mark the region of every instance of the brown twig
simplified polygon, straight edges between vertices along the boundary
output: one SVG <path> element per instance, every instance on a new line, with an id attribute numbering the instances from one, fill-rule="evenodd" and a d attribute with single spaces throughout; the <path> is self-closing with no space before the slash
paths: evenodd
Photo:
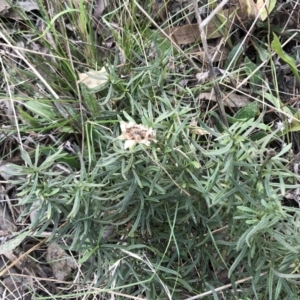
<path id="1" fill-rule="evenodd" d="M 223 0 L 203 22 L 202 20 L 199 11 L 198 5 L 196 0 L 193 0 L 193 2 L 195 13 L 197 19 L 199 30 L 201 35 L 201 39 L 207 62 L 209 69 L 209 73 L 210 77 L 214 82 L 213 86 L 215 94 L 219 109 L 220 115 L 223 123 L 227 128 L 228 126 L 228 122 L 226 116 L 225 109 L 223 104 L 222 99 L 220 88 L 218 82 L 214 79 L 216 79 L 216 75 L 212 62 L 208 47 L 206 34 L 204 28 L 211 20 L 222 8 L 228 1 L 229 0 Z"/>
<path id="2" fill-rule="evenodd" d="M 219 292 L 221 291 L 232 287 L 232 284 L 227 284 L 225 285 L 210 291 L 205 292 L 201 294 L 188 298 L 184 299 L 187 300 L 193 300 L 202 298 L 211 294 L 213 294 L 213 292 Z M 252 276 L 242 279 L 235 282 L 235 285 L 239 285 L 237 284 L 243 283 L 252 279 L 254 278 Z M 259 275 L 262 276 L 266 274 L 268 272 L 264 272 Z"/>
<path id="3" fill-rule="evenodd" d="M 21 255 L 16 259 L 9 265 L 1 271 L 0 272 L 0 277 L 2 276 L 9 270 L 14 266 L 19 264 L 22 259 L 24 259 L 30 253 L 36 249 L 44 243 L 45 243 L 46 239 L 44 239 L 37 244 Z"/>

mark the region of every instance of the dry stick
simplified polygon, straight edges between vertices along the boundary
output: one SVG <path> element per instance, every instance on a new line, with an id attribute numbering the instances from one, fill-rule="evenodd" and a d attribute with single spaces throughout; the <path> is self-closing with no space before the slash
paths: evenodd
<path id="1" fill-rule="evenodd" d="M 15 265 L 17 264 L 30 253 L 36 249 L 41 245 L 46 242 L 46 239 L 44 239 L 37 244 L 24 253 L 9 265 L 4 269 L 0 272 L 0 277 L 2 276 L 10 269 Z"/>
<path id="2" fill-rule="evenodd" d="M 201 22 L 200 26 L 199 28 L 201 32 L 207 24 L 208 26 L 208 24 L 219 11 L 226 5 L 229 0 L 223 0 L 210 14 L 206 19 Z M 195 10 L 196 16 L 197 18 L 197 13 L 199 14 L 199 12 L 197 4 L 196 4 L 197 10 L 196 12 L 196 8 Z M 195 8 L 195 5 L 196 2 L 193 0 L 194 8 Z"/>
<path id="3" fill-rule="evenodd" d="M 176 49 L 177 51 L 190 61 L 190 62 L 195 68 L 196 69 L 200 71 L 201 70 L 187 53 L 184 52 L 174 41 L 166 32 L 162 29 L 161 28 L 151 17 L 136 1 L 134 1 L 136 6 L 139 8 L 139 9 L 152 23 L 160 32 L 163 36 L 165 36 Z M 225 0 L 227 1 L 229 0 Z"/>
<path id="4" fill-rule="evenodd" d="M 2 38 L 8 45 L 10 47 L 14 50 L 19 57 L 19 58 L 23 60 L 35 75 L 38 77 L 48 90 L 53 96 L 54 98 L 58 100 L 60 98 L 47 82 L 41 75 L 27 59 L 22 55 L 20 51 L 15 48 L 2 32 L 2 31 L 5 32 L 5 30 L 1 24 L 0 23 L 1 29 L 0 34 L 0 38 Z"/>
<path id="5" fill-rule="evenodd" d="M 109 294 L 121 296 L 127 299 L 142 300 L 146 299 L 145 298 L 137 297 L 130 295 L 125 294 L 118 292 L 112 291 L 107 289 L 103 289 L 90 286 L 89 288 L 90 290 L 87 294 L 91 294 L 96 292 L 99 293 L 109 293 Z M 75 282 L 71 281 L 64 281 L 51 278 L 46 278 L 29 275 L 20 274 L 14 273 L 9 274 L 12 276 L 27 278 L 30 277 L 36 280 L 37 281 L 44 281 L 56 283 L 60 284 L 71 285 Z M 79 292 L 79 296 L 80 295 L 86 294 L 85 292 Z M 82 291 L 85 287 L 83 284 L 82 286 L 78 286 L 82 288 Z M 91 291 L 92 289 L 93 291 L 93 292 Z"/>
<path id="6" fill-rule="evenodd" d="M 0 43 L 0 47 L 1 46 L 13 49 L 15 50 L 19 50 L 23 52 L 31 53 L 42 56 L 47 57 L 49 57 L 55 59 L 64 60 L 68 61 L 70 59 L 65 57 L 57 56 L 52 54 L 42 53 L 38 51 L 28 49 L 16 46 L 14 46 L 11 44 L 8 45 L 7 43 Z M 78 61 L 73 61 L 74 63 L 87 67 L 89 67 L 90 66 L 86 63 L 85 63 Z M 1 50 L 1 54 L 2 53 L 6 55 L 6 54 L 4 50 Z M 11 55 L 11 53 L 8 54 Z"/>
<path id="7" fill-rule="evenodd" d="M 85 133 L 84 128 L 84 124 L 85 124 L 83 116 L 83 110 L 82 99 L 80 91 L 80 89 L 78 81 L 76 81 L 76 87 L 79 103 L 80 108 L 81 126 L 81 152 L 83 155 L 84 151 Z M 67 52 L 69 59 L 69 61 L 71 65 L 74 72 L 76 72 L 74 67 L 73 60 L 71 52 L 68 41 L 66 44 L 67 48 Z"/>
<path id="8" fill-rule="evenodd" d="M 193 2 L 195 13 L 197 20 L 203 46 L 207 62 L 209 69 L 209 73 L 210 77 L 214 82 L 213 86 L 221 117 L 223 124 L 227 127 L 228 127 L 228 123 L 222 99 L 220 88 L 218 82 L 215 81 L 216 77 L 216 73 L 215 73 L 208 47 L 206 34 L 205 33 L 204 28 L 211 20 L 222 8 L 228 1 L 229 0 L 223 0 L 212 12 L 203 22 L 202 20 L 199 11 L 198 5 L 196 0 L 193 0 Z"/>
<path id="9" fill-rule="evenodd" d="M 0 277 L 10 269 L 16 264 L 30 253 L 46 242 L 47 242 L 48 238 L 46 238 L 42 240 L 37 244 L 24 253 L 8 266 L 4 269 L 5 270 L 0 271 Z M 64 223 L 60 225 L 58 229 L 60 229 L 68 222 L 64 222 Z"/>
<path id="10" fill-rule="evenodd" d="M 209 291 L 189 298 L 184 299 L 187 300 L 193 300 L 203 298 L 205 296 L 209 295 L 213 293 L 213 291 Z M 216 292 L 218 292 L 228 288 L 232 287 L 232 284 L 228 284 L 223 286 L 222 286 L 213 290 Z M 235 282 L 235 285 L 251 280 L 253 278 L 252 276 L 242 279 Z M 267 274 L 267 272 L 263 272 L 265 273 L 261 273 L 260 276 Z"/>
<path id="11" fill-rule="evenodd" d="M 7 86 L 7 91 L 13 112 L 15 124 L 17 130 L 17 134 L 19 141 L 20 146 L 23 151 L 23 145 L 21 136 L 19 126 L 17 115 L 13 100 L 12 93 L 8 80 L 6 69 L 3 64 L 2 57 L 0 59 L 2 67 L 4 78 L 6 82 Z"/>
<path id="12" fill-rule="evenodd" d="M 142 298 L 129 295 L 118 292 L 112 291 L 107 289 L 103 289 L 90 286 L 90 288 L 89 286 L 90 291 L 85 293 L 86 292 L 79 292 L 79 295 L 87 294 L 91 294 L 96 292 L 99 293 L 108 293 L 114 295 L 122 296 L 125 299 L 144 300 L 146 298 Z M 31 277 L 37 281 L 44 281 L 61 284 L 70 285 L 74 284 L 74 282 L 72 281 L 64 281 L 51 278 L 46 278 L 29 275 L 20 274 L 14 273 L 9 274 L 12 276 L 13 276 L 25 278 Z M 82 290 L 87 287 L 83 285 L 78 286 L 82 288 Z M 93 292 L 91 291 L 92 289 L 93 291 Z"/>
<path id="13" fill-rule="evenodd" d="M 257 66 L 255 70 L 253 71 L 237 85 L 237 87 L 230 92 L 225 96 L 223 100 L 225 100 L 231 96 L 235 91 L 237 91 L 241 92 L 242 91 L 238 90 L 240 87 L 244 86 L 253 75 L 266 64 L 269 60 L 264 60 L 261 64 Z M 257 17 L 254 21 L 247 33 L 241 44 L 242 46 L 244 43 L 244 42 L 248 37 L 250 30 L 251 32 L 253 27 L 256 23 Z M 295 36 L 299 34 L 300 33 L 296 32 L 282 44 L 282 48 L 283 47 L 291 41 Z M 234 61 L 239 51 L 241 46 L 237 49 L 237 53 L 234 55 L 233 60 Z M 276 53 L 274 51 L 270 56 L 271 59 Z M 224 74 L 221 79 L 222 81 L 226 74 L 227 73 L 224 73 Z M 231 63 L 230 63 L 226 71 L 231 67 Z M 289 115 L 282 111 L 280 112 L 284 114 Z M 291 116 L 289 116 L 297 120 L 299 120 Z M 250 97 L 252 96 L 246 95 Z M 252 97 L 254 100 L 256 99 Z"/>
<path id="14" fill-rule="evenodd" d="M 216 77 L 208 50 L 207 42 L 205 34 L 203 29 L 212 19 L 223 7 L 229 0 L 223 0 L 211 13 L 201 24 L 201 18 L 199 14 L 198 7 L 194 0 L 194 4 L 196 16 L 200 18 L 198 21 L 200 33 L 201 33 L 201 37 L 205 52 L 207 60 L 209 63 L 210 75 L 213 79 Z M 149 15 L 137 2 L 138 1 L 134 0 L 135 4 L 139 9 L 152 23 L 161 33 L 161 34 L 165 36 L 178 51 L 180 53 L 189 60 L 192 65 L 198 70 L 201 71 L 201 70 L 192 59 L 189 55 L 184 52 L 172 39 Z M 221 99 L 221 95 L 218 83 L 214 83 L 214 89 L 222 120 L 224 125 L 228 127 L 228 124 L 223 103 Z"/>
<path id="15" fill-rule="evenodd" d="M 213 68 L 210 56 L 208 51 L 208 47 L 205 33 L 203 29 L 211 20 L 223 7 L 229 0 L 223 0 L 212 12 L 202 23 L 201 19 L 196 2 L 193 0 L 197 19 L 198 20 L 199 30 L 201 34 L 201 38 L 208 63 L 210 71 L 210 76 L 214 79 L 216 75 Z M 165 31 L 160 28 L 160 27 L 149 15 L 136 1 L 134 1 L 136 5 L 139 9 L 152 23 L 171 43 L 178 51 L 186 57 L 197 70 L 201 70 L 199 68 L 187 54 L 183 52 L 181 48 L 175 43 Z M 228 127 L 228 124 L 225 111 L 224 106 L 221 100 L 221 94 L 220 89 L 218 83 L 214 83 L 214 89 L 220 112 L 222 120 L 224 125 Z"/>

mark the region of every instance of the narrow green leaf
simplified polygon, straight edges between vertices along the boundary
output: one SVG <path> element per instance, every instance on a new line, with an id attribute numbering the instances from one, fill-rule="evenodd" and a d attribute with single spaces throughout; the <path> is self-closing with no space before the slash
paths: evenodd
<path id="1" fill-rule="evenodd" d="M 86 251 L 84 255 L 78 260 L 78 264 L 82 264 L 86 262 L 96 251 L 98 248 L 98 246 L 95 247 L 91 250 Z"/>
<path id="2" fill-rule="evenodd" d="M 54 112 L 53 106 L 47 103 L 38 101 L 39 100 L 31 100 L 27 101 L 24 101 L 23 105 L 33 113 L 43 118 L 54 121 L 56 115 Z"/>
<path id="3" fill-rule="evenodd" d="M 297 67 L 296 62 L 294 58 L 286 54 L 283 50 L 279 40 L 275 33 L 273 33 L 273 40 L 271 44 L 272 49 L 277 53 L 280 58 L 289 65 L 293 73 L 297 79 L 297 80 L 300 85 L 300 78 L 299 71 Z"/>
<path id="4" fill-rule="evenodd" d="M 256 94 L 260 95 L 264 98 L 265 98 L 272 103 L 274 107 L 280 111 L 283 106 L 281 100 L 277 97 L 273 95 L 270 93 L 260 91 L 256 91 Z"/>
<path id="5" fill-rule="evenodd" d="M 23 110 L 18 106 L 17 107 L 17 108 L 22 118 L 34 128 L 38 128 L 40 125 L 40 124 L 37 119 L 33 117 L 25 111 Z"/>
<path id="6" fill-rule="evenodd" d="M 255 215 L 256 215 L 256 211 L 248 207 L 244 206 L 237 206 L 238 209 L 243 211 L 253 213 Z"/>
<path id="7" fill-rule="evenodd" d="M 299 273 L 295 274 L 289 274 L 281 273 L 277 271 L 274 269 L 272 269 L 272 270 L 276 276 L 281 277 L 279 278 L 292 279 L 300 279 L 300 275 Z"/>
<path id="8" fill-rule="evenodd" d="M 258 85 L 262 85 L 262 81 L 263 75 L 261 70 L 257 70 L 254 74 L 254 72 L 257 68 L 257 65 L 255 64 L 246 56 L 244 60 L 244 64 L 246 73 L 248 76 L 251 75 L 250 79 L 249 79 L 252 84 L 253 84 L 253 88 L 256 89 Z"/>
<path id="9" fill-rule="evenodd" d="M 244 47 L 242 43 L 243 42 L 239 42 L 238 44 L 233 47 L 228 56 L 224 65 L 224 69 L 225 69 L 229 68 L 227 67 L 234 68 L 237 62 L 242 54 L 244 50 Z"/>
<path id="10" fill-rule="evenodd" d="M 216 150 L 204 150 L 203 148 L 201 149 L 203 154 L 206 156 L 216 156 L 224 154 L 229 152 L 232 147 L 233 141 L 229 141 L 227 145 L 223 147 Z"/>

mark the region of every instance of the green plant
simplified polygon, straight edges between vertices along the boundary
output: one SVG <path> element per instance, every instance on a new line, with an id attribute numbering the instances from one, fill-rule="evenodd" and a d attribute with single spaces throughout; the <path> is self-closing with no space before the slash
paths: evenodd
<path id="1" fill-rule="evenodd" d="M 100 294 L 103 298 L 115 293 L 115 298 L 136 297 L 151 299 L 186 299 L 205 296 L 209 299 L 290 299 L 290 295 L 298 295 L 299 243 L 298 232 L 299 208 L 285 206 L 283 200 L 288 190 L 297 189 L 299 176 L 289 170 L 291 144 L 285 145 L 285 134 L 298 130 L 296 122 L 288 130 L 275 129 L 264 119 L 269 115 L 265 107 L 271 107 L 279 114 L 289 114 L 279 96 L 276 74 L 273 63 L 274 84 L 269 86 L 263 75 L 263 65 L 258 66 L 247 57 L 243 60 L 246 65 L 234 72 L 235 76 L 248 77 L 255 101 L 240 109 L 227 110 L 230 127 L 224 127 L 212 105 L 199 103 L 198 93 L 211 91 L 212 82 L 194 85 L 195 70 L 185 54 L 156 30 L 145 28 L 155 20 L 142 17 L 136 1 L 116 1 L 109 4 L 109 12 L 102 15 L 101 24 L 90 22 L 93 18 L 93 7 L 85 1 L 68 1 L 68 6 L 55 0 L 49 10 L 41 1 L 34 19 L 27 17 L 18 32 L 9 42 L 24 40 L 28 31 L 33 37 L 28 44 L 46 47 L 46 55 L 51 58 L 51 72 L 44 54 L 24 50 L 28 64 L 19 56 L 24 65 L 14 64 L 10 56 L 3 58 L 3 82 L 9 91 L 11 85 L 15 85 L 14 93 L 8 93 L 16 108 L 12 119 L 17 126 L 4 128 L 8 136 L 0 136 L 4 145 L 12 135 L 17 142 L 3 156 L 21 155 L 22 164 L 7 171 L 18 192 L 14 205 L 21 210 L 17 221 L 25 232 L 8 245 L 9 250 L 29 236 L 37 237 L 50 232 L 47 243 L 54 241 L 63 242 L 63 247 L 75 256 L 78 264 L 77 282 L 84 292 L 78 293 L 70 281 L 71 293 L 44 295 L 42 291 L 33 291 L 37 299 L 58 298 L 70 298 Z M 120 139 L 122 122 L 136 123 L 138 128 L 152 129 L 157 135 L 142 144 L 140 132 L 133 148 L 124 149 L 125 142 Z M 237 41 L 223 66 L 236 69 L 244 51 L 245 41 Z M 259 64 L 267 63 L 272 55 L 257 42 Z M 105 40 L 108 31 L 117 44 L 117 48 L 104 51 Z M 78 78 L 83 74 L 102 83 L 92 88 Z M 35 18 L 40 19 L 44 26 L 42 31 L 36 32 Z M 221 87 L 228 88 L 223 77 L 217 79 Z M 182 9 L 177 14 L 180 23 L 186 10 Z M 284 57 L 276 39 L 275 50 Z M 148 15 L 151 15 L 151 5 L 145 5 Z M 264 84 L 267 90 L 256 90 Z M 189 85 L 181 81 L 194 82 Z M 289 66 L 295 67 L 294 60 Z"/>

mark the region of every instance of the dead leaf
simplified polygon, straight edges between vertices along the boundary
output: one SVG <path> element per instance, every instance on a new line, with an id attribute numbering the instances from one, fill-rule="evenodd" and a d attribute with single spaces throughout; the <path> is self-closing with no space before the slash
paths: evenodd
<path id="1" fill-rule="evenodd" d="M 2 15 L 6 14 L 11 6 L 10 5 L 6 0 L 0 0 L 0 14 Z"/>
<path id="2" fill-rule="evenodd" d="M 12 218 L 7 209 L 6 209 L 1 206 L 0 207 L 0 230 L 2 231 L 6 231 L 11 233 L 17 231 L 17 228 L 14 223 Z"/>
<path id="3" fill-rule="evenodd" d="M 235 87 L 236 85 L 237 79 L 229 72 L 225 70 L 221 69 L 217 67 L 213 67 L 214 72 L 215 76 L 223 75 L 225 78 L 225 82 L 228 81 L 229 81 L 229 83 Z M 198 83 L 204 83 L 210 80 L 210 72 L 208 71 L 206 72 L 198 73 L 196 74 L 196 78 L 198 81 Z"/>
<path id="4" fill-rule="evenodd" d="M 99 0 L 95 3 L 94 7 L 94 11 L 93 16 L 94 18 L 98 19 L 102 16 L 103 12 L 108 4 L 108 1 L 106 0 Z"/>
<path id="5" fill-rule="evenodd" d="M 300 208 L 300 188 L 296 188 L 295 190 L 291 190 L 286 192 L 285 197 L 286 199 L 290 200 L 294 200 L 298 205 Z"/>
<path id="6" fill-rule="evenodd" d="M 242 20 L 247 20 L 251 19 L 251 20 L 256 18 L 258 14 L 258 10 L 256 5 L 253 0 L 239 0 L 240 6 L 239 16 L 240 16 Z"/>
<path id="7" fill-rule="evenodd" d="M 19 166 L 13 163 L 7 162 L 1 162 L 0 165 L 0 176 L 7 180 L 14 176 L 19 176 L 22 174 L 21 169 Z"/>
<path id="8" fill-rule="evenodd" d="M 10 292 L 6 291 L 1 295 L 6 294 L 6 297 L 1 299 L 19 299 L 20 294 L 21 294 L 25 295 L 28 290 L 33 289 L 34 289 L 33 279 L 32 275 L 27 277 L 14 275 L 9 275 L 2 281 L 3 285 Z"/>
<path id="9" fill-rule="evenodd" d="M 25 253 L 21 251 L 20 247 L 17 247 L 12 250 L 8 250 L 3 253 L 2 262 L 4 257 L 11 261 L 12 264 L 8 267 L 4 268 L 4 265 L 0 264 L 2 270 L 1 274 L 5 276 L 13 278 L 19 274 L 22 274 L 21 278 L 26 279 L 24 278 L 29 278 L 29 280 L 25 281 L 27 285 L 27 289 L 30 285 L 30 289 L 33 290 L 35 289 L 35 285 L 33 283 L 32 279 L 35 277 L 40 277 L 46 279 L 48 277 L 38 262 L 34 260 Z M 46 284 L 52 287 L 54 291 L 58 292 L 56 287 L 49 281 L 48 283 L 46 280 Z M 26 277 L 23 275 L 30 275 Z M 17 298 L 12 298 L 15 299 Z"/>
<path id="10" fill-rule="evenodd" d="M 61 248 L 58 244 L 54 242 L 49 245 L 47 249 L 46 259 L 52 268 L 55 278 L 61 281 L 65 281 L 71 275 L 72 269 L 76 269 L 77 267 L 75 259 L 67 254 L 66 251 Z"/>
<path id="11" fill-rule="evenodd" d="M 1 111 L 3 108 L 6 117 L 7 117 L 12 125 L 15 125 L 16 121 L 15 123 L 14 114 L 13 101 L 12 101 L 9 99 L 2 99 L 4 100 L 0 100 L 0 107 Z"/>
<path id="12" fill-rule="evenodd" d="M 198 40 L 200 40 L 200 34 L 198 24 L 188 24 L 183 26 L 173 27 L 166 30 L 165 29 L 166 32 L 177 44 L 182 45 L 193 43 Z"/>
<path id="13" fill-rule="evenodd" d="M 25 11 L 39 10 L 39 7 L 36 1 L 34 0 L 28 0 L 26 1 L 18 1 L 18 7 L 22 8 Z"/>
<path id="14" fill-rule="evenodd" d="M 35 10 L 39 10 L 39 7 L 36 1 L 34 0 L 29 0 L 25 1 L 18 1 L 17 5 L 14 10 L 9 10 L 6 14 L 5 12 L 5 17 L 16 20 L 21 20 L 28 19 L 25 14 L 20 14 L 20 12 L 18 12 L 17 8 L 21 8 L 22 10 L 26 12 Z"/>
<path id="15" fill-rule="evenodd" d="M 229 107 L 234 107 L 238 108 L 243 107 L 252 102 L 249 101 L 249 97 L 242 95 L 235 94 L 231 94 L 228 98 L 226 94 L 222 97 L 226 99 L 223 101 L 224 105 L 228 106 Z M 200 93 L 197 98 L 197 100 L 201 101 L 202 100 L 217 101 L 214 93 L 213 91 L 210 93 Z"/>
<path id="16" fill-rule="evenodd" d="M 167 29 L 165 31 L 177 44 L 182 45 L 193 43 L 200 39 L 200 33 L 198 24 L 186 24 L 188 25 L 179 26 Z M 228 20 L 223 28 L 229 29 L 234 19 L 233 9 L 227 9 L 219 12 L 205 28 L 206 32 L 207 39 L 212 39 L 224 36 L 223 35 L 222 32 L 217 29 L 221 26 L 215 25 L 220 23 L 219 15 L 224 17 Z"/>
<path id="17" fill-rule="evenodd" d="M 257 4 L 252 0 L 239 0 L 240 6 L 239 15 L 242 20 L 252 20 L 258 17 L 259 15 L 259 19 L 262 21 L 266 20 L 275 7 L 277 1 L 275 0 L 257 0 Z"/>
<path id="18" fill-rule="evenodd" d="M 276 0 L 257 0 L 257 4 L 256 5 L 259 15 L 259 16 L 262 21 L 266 20 L 267 18 L 273 10 L 276 4 Z"/>
<path id="19" fill-rule="evenodd" d="M 204 83 L 209 79 L 209 71 L 205 72 L 199 73 L 196 74 L 196 78 L 198 82 L 199 83 L 203 84 Z"/>
<path id="20" fill-rule="evenodd" d="M 102 69 L 99 71 L 91 71 L 84 73 L 80 73 L 78 74 L 79 78 L 78 83 L 82 83 L 86 85 L 89 89 L 93 89 L 101 86 L 108 82 L 108 75 L 105 68 L 103 66 Z"/>
<path id="21" fill-rule="evenodd" d="M 126 63 L 126 58 L 125 51 L 118 45 L 117 47 L 119 51 L 119 55 L 120 63 L 123 65 L 127 64 Z"/>

